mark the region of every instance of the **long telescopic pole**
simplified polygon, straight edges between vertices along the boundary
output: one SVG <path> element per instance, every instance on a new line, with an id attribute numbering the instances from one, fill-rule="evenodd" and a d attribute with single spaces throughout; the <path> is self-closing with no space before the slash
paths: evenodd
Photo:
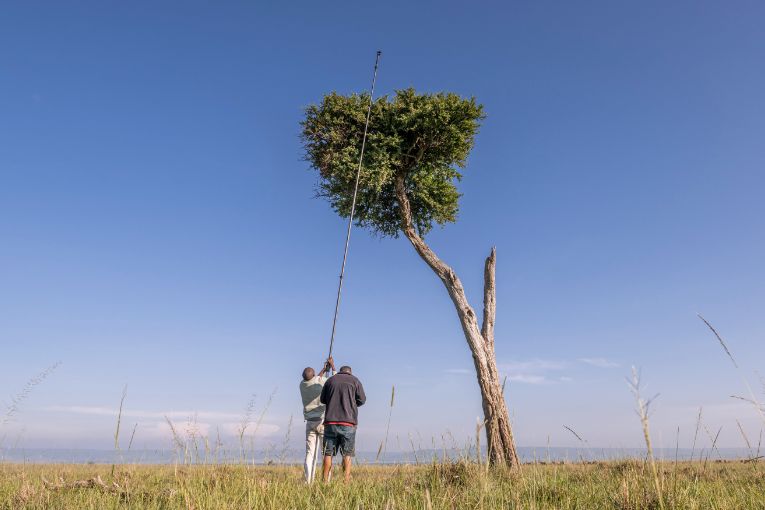
<path id="1" fill-rule="evenodd" d="M 367 113 L 355 183 L 350 214 L 348 224 L 338 288 L 331 335 L 329 351 L 329 357 L 332 356 L 334 342 L 344 277 L 344 273 L 348 256 L 349 244 L 356 204 L 361 170 L 362 170 L 363 159 L 372 107 L 376 80 L 381 51 L 377 50 Z"/>

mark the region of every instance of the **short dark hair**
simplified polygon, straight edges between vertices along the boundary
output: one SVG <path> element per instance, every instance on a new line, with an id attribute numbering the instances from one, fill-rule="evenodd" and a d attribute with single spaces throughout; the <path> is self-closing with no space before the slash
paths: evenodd
<path id="1" fill-rule="evenodd" d="M 311 367 L 306 367 L 303 371 L 302 376 L 305 381 L 309 381 L 311 379 L 315 376 L 315 370 Z"/>
<path id="2" fill-rule="evenodd" d="M 350 374 L 352 374 L 352 370 L 350 366 L 344 365 L 346 366 L 341 366 L 340 370 L 339 368 L 339 373 Z"/>

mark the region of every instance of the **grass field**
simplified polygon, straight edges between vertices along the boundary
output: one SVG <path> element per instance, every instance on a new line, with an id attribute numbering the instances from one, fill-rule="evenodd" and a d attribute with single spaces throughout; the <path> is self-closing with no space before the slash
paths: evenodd
<path id="1" fill-rule="evenodd" d="M 360 466 L 354 473 L 354 479 L 347 485 L 339 481 L 328 484 L 303 485 L 300 467 L 204 466 L 162 466 L 128 465 L 113 467 L 104 465 L 0 465 L 0 509 L 98 509 L 121 508 L 172 509 L 449 509 L 459 508 L 499 509 L 514 508 L 552 509 L 575 508 L 642 509 L 665 508 L 702 509 L 765 509 L 765 462 L 662 462 L 658 469 L 660 495 L 649 463 L 638 461 L 615 462 L 580 464 L 528 464 L 519 473 L 488 472 L 484 466 L 464 462 L 413 466 Z"/>

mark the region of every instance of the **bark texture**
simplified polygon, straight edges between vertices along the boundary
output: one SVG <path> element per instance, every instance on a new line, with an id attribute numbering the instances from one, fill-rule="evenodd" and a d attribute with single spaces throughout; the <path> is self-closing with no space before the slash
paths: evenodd
<path id="1" fill-rule="evenodd" d="M 494 347 L 494 327 L 496 311 L 495 278 L 496 250 L 493 248 L 485 263 L 484 274 L 484 304 L 482 324 L 480 326 L 475 312 L 468 302 L 461 281 L 453 270 L 436 255 L 418 234 L 412 222 L 411 207 L 406 191 L 406 173 L 401 173 L 396 178 L 395 186 L 402 230 L 420 256 L 442 281 L 456 309 L 466 340 L 471 351 L 482 398 L 489 463 L 493 465 L 507 465 L 513 468 L 518 468 L 518 458 L 513 437 L 509 416 L 496 363 Z"/>

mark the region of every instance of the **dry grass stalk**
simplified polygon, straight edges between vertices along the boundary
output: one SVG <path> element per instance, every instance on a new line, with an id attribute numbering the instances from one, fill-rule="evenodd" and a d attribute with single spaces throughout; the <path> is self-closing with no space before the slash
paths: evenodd
<path id="1" fill-rule="evenodd" d="M 122 415 L 123 407 L 127 392 L 127 384 L 123 387 L 123 391 L 121 396 L 117 418 L 117 422 L 116 427 L 114 438 L 114 444 L 115 452 L 118 456 L 120 451 L 119 444 L 119 436 L 121 424 Z M 116 464 L 112 464 L 111 470 L 112 476 L 114 475 L 115 465 Z"/>
<path id="2" fill-rule="evenodd" d="M 694 436 L 690 460 L 693 460 L 693 457 L 697 440 L 699 430 L 701 425 L 702 413 L 702 407 L 700 407 L 699 410 L 698 417 L 697 415 L 696 427 L 695 431 Z"/>
<path id="3" fill-rule="evenodd" d="M 392 386 L 391 396 L 389 410 L 389 414 L 386 429 L 386 433 L 384 439 L 381 443 L 378 449 L 377 455 L 375 461 L 376 463 L 381 457 L 381 453 L 384 462 L 384 456 L 387 449 L 387 444 L 392 414 L 392 410 L 394 406 L 395 392 L 395 386 Z"/>
<path id="4" fill-rule="evenodd" d="M 734 358 L 731 352 L 719 333 L 717 331 L 704 317 L 699 314 L 696 314 L 713 333 L 728 356 L 741 377 L 749 393 L 751 399 L 750 401 L 758 412 L 764 424 L 765 422 L 765 412 L 761 403 L 757 399 L 747 379 L 741 371 L 738 364 Z"/>
<path id="5" fill-rule="evenodd" d="M 278 388 L 274 388 L 269 397 L 255 424 L 253 431 L 250 438 L 251 450 L 253 456 L 252 460 L 252 464 L 255 465 L 254 450 L 255 452 L 254 441 L 255 437 L 260 427 L 265 416 L 271 405 L 276 394 Z"/>
<path id="6" fill-rule="evenodd" d="M 293 423 L 293 415 L 290 415 L 289 421 L 281 451 L 279 459 L 279 463 L 283 465 L 285 461 L 288 452 L 289 446 L 289 441 L 291 436 L 291 432 Z"/>
<path id="7" fill-rule="evenodd" d="M 730 395 L 730 398 L 732 398 L 744 401 L 753 405 L 761 409 L 765 409 L 765 405 L 761 404 L 756 400 L 755 400 L 738 395 Z"/>
<path id="8" fill-rule="evenodd" d="M 745 432 L 741 424 L 737 418 L 736 422 L 740 432 L 747 446 L 747 448 L 751 453 L 751 445 Z"/>
<path id="9" fill-rule="evenodd" d="M 737 363 L 728 347 L 720 335 L 716 330 L 701 314 L 696 314 L 706 325 L 713 333 L 716 337 L 722 347 L 732 362 L 735 368 L 739 368 Z"/>
<path id="10" fill-rule="evenodd" d="M 722 425 L 718 430 L 714 438 L 708 428 L 704 424 L 704 429 L 711 442 L 711 449 L 706 458 L 704 466 L 706 469 L 706 463 L 711 455 L 711 451 L 717 453 L 719 459 L 722 460 L 722 456 L 716 446 L 716 444 L 722 429 Z"/>
<path id="11" fill-rule="evenodd" d="M 127 392 L 127 385 L 124 385 L 121 397 L 118 412 L 116 428 L 114 436 L 114 442 L 115 450 L 119 451 L 119 437 L 123 407 Z"/>
<path id="12" fill-rule="evenodd" d="M 673 472 L 672 476 L 673 480 L 673 486 L 672 493 L 676 492 L 677 484 L 677 470 L 678 466 L 679 444 L 680 428 L 678 425 L 676 433 L 676 440 L 675 457 L 673 467 Z"/>
<path id="13" fill-rule="evenodd" d="M 172 422 L 166 415 L 165 419 L 171 431 L 174 447 L 179 457 L 182 451 L 185 459 L 186 457 L 186 445 L 185 443 L 178 433 L 176 428 Z"/>
<path id="14" fill-rule="evenodd" d="M 563 425 L 563 427 L 574 435 L 581 443 L 586 444 L 586 441 L 576 432 L 570 427 Z"/>
<path id="15" fill-rule="evenodd" d="M 138 424 L 137 421 L 134 425 L 130 438 L 128 446 L 128 451 L 130 451 L 133 443 Z"/>
<path id="16" fill-rule="evenodd" d="M 189 462 L 198 462 L 200 457 L 199 452 L 199 445 L 198 441 L 199 435 L 198 417 L 197 413 L 195 413 L 187 419 L 185 433 L 187 439 L 186 444 L 190 442 L 194 452 L 190 452 Z"/>
<path id="17" fill-rule="evenodd" d="M 584 439 L 576 432 L 570 427 L 563 425 L 563 427 L 574 435 L 586 449 L 586 452 L 590 457 L 592 453 L 589 448 L 588 442 Z M 584 462 L 585 458 L 581 450 L 578 450 L 579 460 Z"/>
<path id="18" fill-rule="evenodd" d="M 99 474 L 95 477 L 81 480 L 75 480 L 71 482 L 65 482 L 63 478 L 59 477 L 58 481 L 54 483 L 42 478 L 43 485 L 46 489 L 54 491 L 59 490 L 72 489 L 95 488 L 100 489 L 106 492 L 122 495 L 126 493 L 126 489 L 121 486 L 115 481 L 110 484 L 105 483 Z"/>
<path id="19" fill-rule="evenodd" d="M 417 450 L 414 444 L 412 435 L 409 432 L 408 436 L 410 444 L 410 446 L 414 456 L 416 465 L 419 465 L 419 458 L 417 452 Z"/>
<path id="20" fill-rule="evenodd" d="M 21 391 L 12 398 L 11 402 L 8 406 L 5 414 L 0 422 L 0 428 L 8 424 L 19 411 L 23 402 L 27 399 L 29 395 L 36 386 L 40 384 L 58 368 L 61 364 L 61 362 L 57 362 L 48 367 L 37 375 L 27 381 Z"/>
<path id="21" fill-rule="evenodd" d="M 252 394 L 249 400 L 241 423 L 237 430 L 240 450 L 240 458 L 242 463 L 245 463 L 245 455 L 246 457 L 244 442 L 244 435 L 251 422 L 252 415 L 254 411 L 257 394 Z"/>
<path id="22" fill-rule="evenodd" d="M 476 425 L 476 436 L 475 440 L 476 448 L 476 456 L 478 465 L 482 465 L 482 456 L 480 442 L 480 435 L 482 428 L 486 425 L 486 421 L 482 421 L 478 418 Z"/>
<path id="23" fill-rule="evenodd" d="M 641 384 L 640 374 L 634 366 L 632 369 L 632 380 L 628 379 L 628 384 L 636 400 L 637 406 L 636 411 L 640 419 L 643 431 L 644 439 L 647 447 L 648 457 L 652 472 L 660 508 L 665 509 L 661 482 L 653 451 L 650 435 L 649 422 L 649 406 L 659 394 L 647 400 L 642 397 L 640 392 Z"/>

